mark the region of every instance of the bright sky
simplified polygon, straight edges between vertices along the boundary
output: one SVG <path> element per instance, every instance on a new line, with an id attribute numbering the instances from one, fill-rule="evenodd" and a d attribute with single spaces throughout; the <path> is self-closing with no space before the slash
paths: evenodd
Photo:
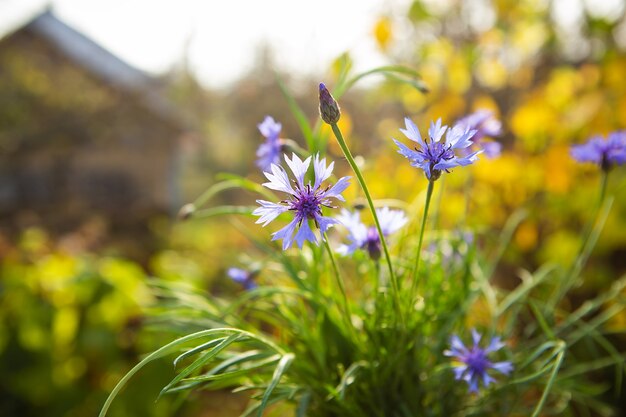
<path id="1" fill-rule="evenodd" d="M 277 64 L 280 69 L 302 73 L 320 73 L 328 68 L 330 62 L 342 52 L 349 51 L 355 61 L 355 69 L 367 69 L 386 63 L 385 58 L 379 53 L 371 35 L 374 24 L 381 12 L 403 11 L 409 1 L 402 0 L 132 0 L 0 0 L 0 35 L 24 22 L 43 9 L 47 4 L 51 4 L 56 15 L 132 65 L 152 73 L 164 72 L 183 56 L 186 46 L 191 68 L 206 85 L 216 87 L 232 81 L 247 70 L 254 61 L 256 47 L 266 41 L 274 47 Z"/>

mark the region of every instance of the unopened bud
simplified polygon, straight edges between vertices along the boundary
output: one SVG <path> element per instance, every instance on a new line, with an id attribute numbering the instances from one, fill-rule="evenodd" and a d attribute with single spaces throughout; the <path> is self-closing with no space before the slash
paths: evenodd
<path id="1" fill-rule="evenodd" d="M 335 99 L 332 96 L 324 84 L 325 83 L 320 83 L 319 88 L 319 107 L 320 113 L 322 120 L 328 124 L 336 124 L 339 120 L 341 115 L 339 106 Z"/>

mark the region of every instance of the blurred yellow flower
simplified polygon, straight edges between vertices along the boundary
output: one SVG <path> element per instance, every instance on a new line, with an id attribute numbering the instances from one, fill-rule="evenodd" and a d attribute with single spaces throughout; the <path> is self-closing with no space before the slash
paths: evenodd
<path id="1" fill-rule="evenodd" d="M 386 51 L 390 44 L 393 37 L 393 31 L 391 19 L 383 16 L 375 24 L 373 30 L 374 37 L 376 41 L 378 46 L 382 51 Z"/>

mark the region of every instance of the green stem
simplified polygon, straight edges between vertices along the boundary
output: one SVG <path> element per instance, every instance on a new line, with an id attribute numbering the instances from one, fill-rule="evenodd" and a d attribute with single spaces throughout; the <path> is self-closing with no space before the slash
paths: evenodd
<path id="1" fill-rule="evenodd" d="M 347 326 L 348 326 L 348 331 L 352 333 L 356 338 L 356 334 L 352 323 L 351 316 L 351 312 L 349 306 L 344 284 L 338 267 L 333 253 L 331 249 L 326 236 L 322 236 L 324 241 L 324 245 L 330 258 L 336 280 L 341 294 L 342 300 L 342 305 Z"/>
<path id="2" fill-rule="evenodd" d="M 365 181 L 349 149 L 346 144 L 342 134 L 337 124 L 331 124 L 331 127 L 336 138 L 347 160 L 355 174 L 360 185 L 364 193 L 370 209 L 379 237 L 382 246 L 389 272 L 394 301 L 400 317 L 402 318 L 400 311 L 399 292 L 398 283 L 393 268 L 388 249 L 373 202 Z"/>
<path id="3" fill-rule="evenodd" d="M 579 275 L 589 256 L 594 245 L 590 243 L 590 239 L 593 234 L 594 229 L 594 225 L 598 222 L 601 217 L 603 205 L 606 195 L 608 180 L 608 171 L 602 170 L 600 189 L 598 200 L 594 209 L 594 214 L 584 227 L 582 234 L 583 238 L 574 262 L 568 270 L 565 276 L 564 284 L 560 288 L 557 296 L 552 298 L 552 307 L 562 299 L 572 286 Z"/>
<path id="4" fill-rule="evenodd" d="M 429 180 L 423 216 L 421 226 L 420 234 L 416 254 L 414 267 L 411 274 L 412 280 L 410 296 L 410 302 L 413 302 L 417 288 L 418 279 L 417 278 L 419 264 L 421 256 L 421 252 L 427 217 L 430 203 L 433 192 L 434 186 L 434 180 Z"/>
<path id="5" fill-rule="evenodd" d="M 597 205 L 597 210 L 599 210 L 606 196 L 609 172 L 606 170 L 602 170 L 601 185 L 601 189 L 599 199 Z"/>

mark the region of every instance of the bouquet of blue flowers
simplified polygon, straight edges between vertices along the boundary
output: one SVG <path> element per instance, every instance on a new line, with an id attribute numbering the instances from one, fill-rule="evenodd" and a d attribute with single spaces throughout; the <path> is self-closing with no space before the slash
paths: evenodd
<path id="1" fill-rule="evenodd" d="M 269 116 L 258 126 L 266 141 L 259 147 L 257 164 L 268 180 L 261 186 L 248 179 L 232 176 L 212 187 L 199 201 L 204 202 L 221 190 L 240 187 L 258 194 L 257 207 L 222 207 L 199 210 L 199 203 L 184 207 L 185 217 L 224 214 L 252 214 L 262 226 L 280 225 L 265 242 L 247 234 L 268 259 L 254 265 L 231 267 L 226 273 L 244 289 L 237 298 L 209 296 L 169 284 L 160 284 L 161 312 L 194 330 L 148 355 L 119 382 L 101 410 L 102 417 L 121 390 L 146 363 L 172 356 L 177 375 L 163 388 L 161 394 L 229 388 L 250 393 L 252 401 L 243 416 L 261 416 L 277 403 L 290 404 L 295 416 L 341 417 L 493 416 L 610 415 L 616 411 L 602 400 L 606 381 L 596 379 L 598 370 L 614 370 L 614 390 L 619 393 L 624 373 L 625 352 L 620 352 L 606 323 L 624 310 L 626 278 L 616 279 L 610 288 L 579 305 L 565 303 L 569 291 L 583 280 L 583 270 L 613 203 L 606 182 L 612 167 L 626 163 L 626 132 L 616 132 L 606 140 L 598 138 L 572 149 L 572 156 L 579 161 L 597 163 L 603 178 L 597 203 L 591 204 L 589 224 L 582 232 L 579 255 L 569 269 L 547 264 L 533 272 L 521 271 L 521 282 L 511 290 L 496 286 L 491 279 L 510 239 L 525 213 L 516 211 L 503 228 L 495 254 L 485 254 L 471 229 L 437 230 L 437 224 L 428 221 L 435 188 L 445 175 L 478 161 L 480 156 L 495 157 L 500 153 L 499 143 L 483 139 L 499 135 L 502 126 L 490 112 L 477 112 L 448 127 L 439 120 L 431 123 L 425 135 L 409 117 L 400 131 L 407 139 L 394 140 L 399 154 L 415 168 L 415 186 L 425 181 L 424 191 L 414 203 L 383 203 L 384 196 L 372 196 L 360 167 L 348 147 L 338 123 L 342 115 L 337 100 L 355 80 L 341 78 L 333 96 L 323 83 L 319 87 L 320 119 L 329 126 L 353 172 L 348 176 L 334 177 L 334 162 L 329 162 L 319 123 L 312 127 L 294 101 L 290 101 L 308 144 L 306 150 L 281 138 L 281 125 Z M 358 186 L 364 198 L 359 211 L 341 195 L 350 186 Z M 436 204 L 446 204 L 444 195 Z"/>

